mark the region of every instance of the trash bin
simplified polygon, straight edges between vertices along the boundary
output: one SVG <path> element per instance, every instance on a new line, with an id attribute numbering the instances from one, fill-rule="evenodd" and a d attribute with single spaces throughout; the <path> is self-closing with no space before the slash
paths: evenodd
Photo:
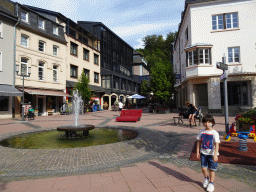
<path id="1" fill-rule="evenodd" d="M 28 112 L 28 119 L 31 119 L 29 118 L 34 119 L 34 109 L 29 109 Z"/>

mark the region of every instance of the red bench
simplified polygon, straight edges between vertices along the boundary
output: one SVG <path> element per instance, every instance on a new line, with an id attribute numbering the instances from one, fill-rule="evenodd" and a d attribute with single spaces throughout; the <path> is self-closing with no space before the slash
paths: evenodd
<path id="1" fill-rule="evenodd" d="M 121 113 L 120 117 L 118 117 L 117 116 L 116 121 L 120 122 L 121 121 L 135 122 L 140 120 L 142 114 L 142 110 L 140 109 L 136 110 L 122 110 Z"/>

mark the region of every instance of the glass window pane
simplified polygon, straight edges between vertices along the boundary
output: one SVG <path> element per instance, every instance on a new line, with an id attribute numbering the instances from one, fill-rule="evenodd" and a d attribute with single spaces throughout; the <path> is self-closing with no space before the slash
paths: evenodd
<path id="1" fill-rule="evenodd" d="M 223 29 L 223 15 L 218 15 L 218 29 Z"/>

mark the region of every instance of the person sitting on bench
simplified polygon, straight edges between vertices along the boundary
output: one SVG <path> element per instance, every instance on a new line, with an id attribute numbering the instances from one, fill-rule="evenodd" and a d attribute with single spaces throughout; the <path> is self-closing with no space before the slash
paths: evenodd
<path id="1" fill-rule="evenodd" d="M 191 128 L 191 122 L 193 126 L 196 126 L 195 120 L 195 116 L 197 113 L 198 109 L 192 104 L 191 105 L 189 101 L 187 101 L 186 104 L 188 108 L 189 116 L 189 120 L 190 126 Z"/>

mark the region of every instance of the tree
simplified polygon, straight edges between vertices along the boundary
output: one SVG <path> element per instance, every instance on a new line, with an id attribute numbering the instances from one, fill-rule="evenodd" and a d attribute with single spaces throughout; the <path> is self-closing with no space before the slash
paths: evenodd
<path id="1" fill-rule="evenodd" d="M 148 91 L 148 84 L 147 80 L 143 79 L 141 83 L 141 95 L 147 96 L 146 95 L 146 94 Z"/>
<path id="2" fill-rule="evenodd" d="M 83 71 L 79 79 L 79 80 L 76 84 L 74 88 L 75 89 L 77 89 L 83 100 L 85 104 L 88 104 L 91 99 L 92 95 L 92 93 L 88 85 L 89 84 L 89 80 L 87 76 L 86 76 Z"/>
<path id="3" fill-rule="evenodd" d="M 175 82 L 173 73 L 172 69 L 172 65 L 168 57 L 161 50 L 157 49 L 157 51 L 153 54 L 151 59 L 155 62 L 154 66 L 152 66 L 151 70 L 151 74 L 150 87 L 154 94 L 154 98 L 158 100 L 165 101 L 167 102 L 170 98 L 171 96 L 174 92 L 174 84 Z"/>

